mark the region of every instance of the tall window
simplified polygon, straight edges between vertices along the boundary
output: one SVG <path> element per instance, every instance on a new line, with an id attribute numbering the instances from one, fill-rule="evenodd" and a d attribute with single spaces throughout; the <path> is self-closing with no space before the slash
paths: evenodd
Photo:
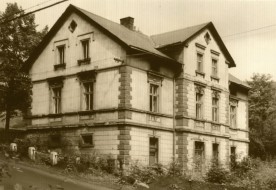
<path id="1" fill-rule="evenodd" d="M 203 72 L 203 54 L 199 53 L 197 53 L 197 71 L 202 72 Z"/>
<path id="2" fill-rule="evenodd" d="M 154 112 L 158 112 L 159 110 L 159 86 L 155 84 L 150 84 L 150 111 Z"/>
<path id="3" fill-rule="evenodd" d="M 219 62 L 215 59 L 212 59 L 212 76 L 217 76 L 218 74 L 218 67 L 217 62 Z"/>
<path id="4" fill-rule="evenodd" d="M 57 114 L 60 113 L 61 113 L 61 87 L 55 87 L 57 88 L 53 88 L 52 90 L 53 96 L 52 94 L 53 108 L 53 113 Z"/>
<path id="5" fill-rule="evenodd" d="M 82 93 L 84 93 L 85 105 L 85 110 L 93 110 L 93 82 L 85 82 L 87 83 L 83 83 L 84 92 Z"/>
<path id="6" fill-rule="evenodd" d="M 230 105 L 230 126 L 234 128 L 236 128 L 236 121 L 237 115 L 236 111 L 237 107 L 234 105 Z"/>
<path id="7" fill-rule="evenodd" d="M 219 99 L 216 97 L 212 97 L 212 121 L 217 122 L 219 121 L 219 115 L 218 110 L 219 112 Z"/>
<path id="8" fill-rule="evenodd" d="M 236 165 L 236 147 L 232 146 L 230 148 L 230 160 L 231 168 L 233 169 Z"/>
<path id="9" fill-rule="evenodd" d="M 57 48 L 58 50 L 58 64 L 65 64 L 65 47 L 63 44 L 62 46 L 58 46 Z"/>
<path id="10" fill-rule="evenodd" d="M 202 171 L 203 164 L 204 160 L 204 142 L 197 142 L 196 140 L 195 145 L 195 151 L 194 153 L 195 157 L 194 156 L 195 170 L 198 171 Z"/>
<path id="11" fill-rule="evenodd" d="M 83 50 L 83 59 L 88 59 L 89 57 L 89 39 L 85 39 L 87 40 L 83 40 L 81 41 Z"/>
<path id="12" fill-rule="evenodd" d="M 203 95 L 200 93 L 196 93 L 196 118 L 201 119 L 202 119 L 203 114 L 202 113 L 203 105 L 202 98 L 203 100 Z"/>
<path id="13" fill-rule="evenodd" d="M 219 154 L 219 144 L 215 143 L 214 142 L 212 147 L 213 149 L 213 159 L 214 163 L 218 164 Z"/>

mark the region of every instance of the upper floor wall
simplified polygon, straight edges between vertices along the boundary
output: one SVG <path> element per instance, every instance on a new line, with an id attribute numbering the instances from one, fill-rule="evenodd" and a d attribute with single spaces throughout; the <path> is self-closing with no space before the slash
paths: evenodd
<path id="1" fill-rule="evenodd" d="M 35 81 L 62 75 L 69 75 L 83 71 L 88 70 L 98 69 L 115 66 L 121 64 L 120 60 L 124 58 L 126 53 L 123 47 L 110 38 L 97 27 L 92 25 L 73 12 L 66 20 L 35 61 L 29 72 L 30 75 L 33 81 Z M 88 42 L 86 45 L 84 41 Z"/>
<path id="2" fill-rule="evenodd" d="M 205 29 L 198 35 L 189 41 L 183 49 L 183 53 L 184 75 L 193 80 L 197 80 L 202 81 L 210 85 L 214 85 L 228 90 L 228 63 L 216 40 L 208 29 Z"/>

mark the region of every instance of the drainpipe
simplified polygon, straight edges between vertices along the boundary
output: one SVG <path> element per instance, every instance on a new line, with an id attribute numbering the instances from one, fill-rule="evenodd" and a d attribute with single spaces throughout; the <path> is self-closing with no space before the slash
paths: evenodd
<path id="1" fill-rule="evenodd" d="M 175 123 L 175 75 L 173 78 L 173 162 L 175 162 L 175 156 L 176 152 L 175 147 L 176 146 L 175 143 L 176 138 Z"/>

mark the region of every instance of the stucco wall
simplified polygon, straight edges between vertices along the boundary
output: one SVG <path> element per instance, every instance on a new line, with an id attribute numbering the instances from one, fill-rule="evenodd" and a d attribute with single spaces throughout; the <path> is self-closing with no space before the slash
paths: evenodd
<path id="1" fill-rule="evenodd" d="M 172 150 L 173 144 L 173 133 L 171 132 L 147 129 L 139 128 L 132 128 L 131 132 L 130 133 L 131 137 L 130 146 L 131 144 L 131 149 L 130 153 L 132 161 L 137 161 L 142 164 L 147 165 L 149 164 L 149 139 L 150 137 L 154 137 L 158 138 L 159 142 L 158 147 L 159 145 L 159 152 L 158 157 L 159 163 L 164 164 L 164 165 L 168 164 L 172 161 L 173 155 L 173 148 Z"/>
<path id="2" fill-rule="evenodd" d="M 119 44 L 115 42 L 107 36 L 100 30 L 81 18 L 77 15 L 73 13 L 64 23 L 56 34 L 50 41 L 43 51 L 34 63 L 29 73 L 33 81 L 47 78 L 61 75 L 65 75 L 77 73 L 84 70 L 89 70 L 97 68 L 104 68 L 121 64 L 120 62 L 116 62 L 114 58 L 125 58 L 125 51 Z M 90 51 L 91 63 L 87 65 L 78 66 L 77 60 L 81 58 L 82 48 L 80 41 L 83 38 L 90 38 Z M 65 57 L 66 69 L 62 70 L 54 71 L 54 64 L 56 64 L 56 56 L 57 52 L 56 45 L 66 44 L 65 53 Z M 68 28 L 68 27 L 73 19 L 77 24 L 75 31 L 71 33 Z"/>
<path id="3" fill-rule="evenodd" d="M 219 85 L 223 87 L 228 89 L 228 65 L 225 63 L 226 61 L 225 57 L 219 47 L 217 43 L 209 30 L 205 30 L 204 31 L 194 38 L 189 42 L 187 47 L 185 46 L 183 52 L 184 50 L 184 54 L 183 63 L 185 64 L 184 69 L 185 74 L 186 74 L 192 77 L 196 75 L 195 71 L 197 66 L 197 50 L 196 43 L 197 43 L 206 47 L 202 52 L 204 53 L 203 60 L 203 72 L 205 73 L 205 77 L 204 80 L 208 81 L 214 84 L 218 84 L 216 82 L 211 82 L 212 57 L 213 56 L 217 58 L 218 60 L 218 69 Z M 204 38 L 204 36 L 207 32 L 209 33 L 211 37 L 211 41 L 207 44 Z M 211 50 L 213 50 L 221 54 L 218 55 L 220 56 L 214 56 L 211 52 Z"/>

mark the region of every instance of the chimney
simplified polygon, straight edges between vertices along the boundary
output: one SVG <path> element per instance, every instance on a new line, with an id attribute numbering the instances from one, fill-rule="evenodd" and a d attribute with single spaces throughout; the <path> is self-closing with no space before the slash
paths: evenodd
<path id="1" fill-rule="evenodd" d="M 126 17 L 121 19 L 120 20 L 120 24 L 131 30 L 134 30 L 134 18 L 130 17 Z"/>

